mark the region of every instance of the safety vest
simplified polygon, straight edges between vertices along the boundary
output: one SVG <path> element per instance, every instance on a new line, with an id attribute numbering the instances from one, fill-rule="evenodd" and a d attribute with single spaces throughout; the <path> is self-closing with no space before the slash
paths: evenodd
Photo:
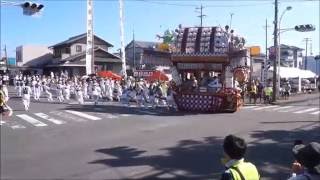
<path id="1" fill-rule="evenodd" d="M 270 87 L 266 87 L 264 90 L 265 95 L 267 96 L 271 96 L 272 94 L 272 88 Z"/>
<path id="2" fill-rule="evenodd" d="M 249 162 L 239 161 L 239 163 L 234 165 L 229 168 L 229 172 L 230 171 L 232 175 L 234 180 L 259 180 L 260 178 L 260 176 L 257 170 L 256 166 Z"/>

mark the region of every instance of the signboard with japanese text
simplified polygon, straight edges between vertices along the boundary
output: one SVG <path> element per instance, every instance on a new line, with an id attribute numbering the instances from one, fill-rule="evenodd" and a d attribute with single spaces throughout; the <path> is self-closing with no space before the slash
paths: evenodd
<path id="1" fill-rule="evenodd" d="M 135 77 L 139 77 L 144 78 L 152 76 L 152 75 L 154 71 L 152 70 L 137 70 L 133 72 L 133 76 Z"/>

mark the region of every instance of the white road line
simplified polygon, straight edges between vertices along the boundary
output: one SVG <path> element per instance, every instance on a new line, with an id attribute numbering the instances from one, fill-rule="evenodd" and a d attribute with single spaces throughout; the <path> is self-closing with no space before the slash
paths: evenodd
<path id="1" fill-rule="evenodd" d="M 110 119 L 118 118 L 118 116 L 113 115 L 109 113 L 94 113 L 96 114 L 103 117 Z"/>
<path id="2" fill-rule="evenodd" d="M 36 119 L 35 119 L 32 117 L 25 114 L 21 114 L 19 115 L 15 115 L 18 117 L 30 123 L 35 126 L 40 127 L 47 126 L 47 124 L 43 123 L 40 121 Z"/>
<path id="3" fill-rule="evenodd" d="M 267 106 L 259 107 L 252 110 L 260 110 L 272 108 L 276 107 L 280 107 L 277 105 L 273 106 Z"/>
<path id="4" fill-rule="evenodd" d="M 244 106 L 240 108 L 243 109 L 250 109 L 258 107 L 261 107 L 259 106 Z"/>
<path id="5" fill-rule="evenodd" d="M 131 116 L 131 114 L 119 114 L 119 116 L 127 117 Z"/>
<path id="6" fill-rule="evenodd" d="M 78 116 L 86 118 L 92 120 L 101 120 L 101 118 L 89 115 L 81 112 L 69 110 L 64 110 L 67 112 Z"/>
<path id="7" fill-rule="evenodd" d="M 320 111 L 317 111 L 309 114 L 316 115 L 320 114 Z"/>
<path id="8" fill-rule="evenodd" d="M 60 116 L 59 117 L 64 119 L 65 121 L 66 119 L 78 122 L 82 122 L 87 121 L 86 119 L 82 118 L 79 117 L 65 112 L 57 111 L 51 111 L 50 114 L 52 114 L 56 116 Z"/>
<path id="9" fill-rule="evenodd" d="M 18 124 L 10 126 L 12 129 L 20 129 L 27 128 L 25 126 Z"/>
<path id="10" fill-rule="evenodd" d="M 317 110 L 319 108 L 311 108 L 307 109 L 294 112 L 293 113 L 299 114 L 303 113 Z"/>
<path id="11" fill-rule="evenodd" d="M 298 110 L 300 110 L 305 107 L 295 107 L 293 108 L 289 109 L 291 108 L 287 109 L 278 111 L 279 112 L 290 112 Z"/>
<path id="12" fill-rule="evenodd" d="M 286 109 L 293 107 L 294 106 L 283 106 L 281 107 L 280 107 L 272 109 L 274 111 Z"/>
<path id="13" fill-rule="evenodd" d="M 39 117 L 54 123 L 55 124 L 59 124 L 57 125 L 64 124 L 65 124 L 65 122 L 54 118 L 52 118 L 46 114 L 42 113 L 34 113 L 35 115 Z"/>
<path id="14" fill-rule="evenodd" d="M 7 123 L 4 121 L 0 121 L 0 125 Z"/>

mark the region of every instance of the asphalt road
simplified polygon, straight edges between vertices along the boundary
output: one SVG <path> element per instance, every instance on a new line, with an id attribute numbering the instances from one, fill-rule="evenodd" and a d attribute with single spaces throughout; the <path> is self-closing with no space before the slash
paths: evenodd
<path id="1" fill-rule="evenodd" d="M 146 109 L 135 107 L 128 107 L 115 103 L 97 106 L 89 105 L 59 104 L 47 103 L 43 98 L 42 102 L 33 102 L 28 113 L 23 110 L 21 99 L 12 98 L 9 103 L 15 110 L 12 117 L 1 117 L 1 179 L 112 179 L 173 178 L 218 179 L 223 167 L 220 161 L 222 154 L 222 139 L 229 134 L 234 134 L 245 138 L 249 145 L 246 159 L 256 164 L 263 179 L 286 179 L 290 174 L 290 165 L 293 160 L 291 152 L 292 144 L 295 139 L 301 139 L 307 142 L 320 140 L 319 102 L 317 98 L 302 102 L 287 105 L 263 106 L 245 106 L 237 113 L 203 114 L 185 113 L 169 111 L 163 108 L 155 109 Z"/>

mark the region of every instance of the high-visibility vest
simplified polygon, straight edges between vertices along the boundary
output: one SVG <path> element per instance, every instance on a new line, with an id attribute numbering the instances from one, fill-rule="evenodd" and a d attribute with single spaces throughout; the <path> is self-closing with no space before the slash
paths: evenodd
<path id="1" fill-rule="evenodd" d="M 265 95 L 267 96 L 271 96 L 272 94 L 272 88 L 270 87 L 266 87 L 264 90 Z"/>
<path id="2" fill-rule="evenodd" d="M 245 162 L 241 161 L 239 163 L 234 165 L 229 168 L 229 172 L 230 171 L 232 175 L 234 180 L 259 180 L 260 178 L 260 176 L 256 167 L 256 166 L 249 162 Z"/>

